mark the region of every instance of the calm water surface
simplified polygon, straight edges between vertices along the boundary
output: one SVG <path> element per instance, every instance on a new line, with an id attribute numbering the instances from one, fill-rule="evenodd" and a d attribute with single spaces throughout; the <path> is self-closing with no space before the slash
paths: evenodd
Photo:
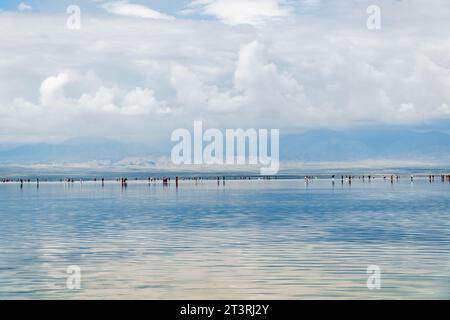
<path id="1" fill-rule="evenodd" d="M 181 182 L 178 190 L 173 183 L 168 187 L 140 182 L 131 182 L 125 190 L 115 182 L 107 182 L 103 188 L 100 183 L 42 183 L 38 189 L 35 184 L 0 184 L 0 299 L 18 298 L 59 299 L 95 298 L 196 299 L 235 299 L 374 298 L 426 298 L 450 299 L 450 183 L 417 181 L 412 184 L 405 178 L 394 184 L 380 180 L 369 183 L 356 180 L 351 186 L 338 180 L 333 188 L 330 180 L 314 180 L 307 186 L 300 180 L 256 181 L 228 181 L 223 185 L 213 181 Z M 82 290 L 66 289 L 67 266 L 78 265 L 82 272 Z M 381 272 L 381 290 L 368 290 L 366 269 L 370 265 L 379 265 Z"/>

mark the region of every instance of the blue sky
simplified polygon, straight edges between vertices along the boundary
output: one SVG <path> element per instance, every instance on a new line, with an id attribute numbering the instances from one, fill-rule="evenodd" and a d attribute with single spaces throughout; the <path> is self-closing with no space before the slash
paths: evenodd
<path id="1" fill-rule="evenodd" d="M 0 0 L 0 8 L 5 10 L 16 11 L 20 3 L 24 3 L 31 6 L 35 12 L 41 12 L 54 13 L 65 9 L 69 5 L 75 4 L 90 12 L 98 12 L 102 11 L 99 7 L 102 3 L 113 2 L 117 2 L 119 1 L 97 0 L 79 0 L 75 1 L 69 0 L 30 0 L 26 1 L 10 0 Z M 144 5 L 164 13 L 171 14 L 175 14 L 181 10 L 185 9 L 185 8 L 194 1 L 186 0 L 136 0 L 134 1 L 127 1 L 135 4 Z M 284 4 L 288 4 L 300 11 L 307 8 L 310 9 L 314 7 L 323 11 L 324 7 L 314 6 L 311 5 L 305 6 L 301 3 L 308 3 L 308 1 L 283 1 Z M 330 1 L 322 1 L 322 3 Z M 309 2 L 313 3 L 316 1 L 311 1 Z"/>
<path id="2" fill-rule="evenodd" d="M 101 13 L 104 11 L 99 8 L 99 4 L 107 2 L 109 1 L 78 0 L 77 1 L 69 0 L 32 0 L 28 1 L 6 0 L 0 0 L 0 8 L 5 10 L 16 11 L 20 3 L 24 3 L 31 6 L 35 12 L 48 13 L 57 13 L 65 10 L 70 5 L 74 4 L 92 13 Z M 150 0 L 142 1 L 136 0 L 138 1 L 132 1 L 132 3 L 144 5 L 148 6 L 162 12 L 166 12 L 168 13 L 175 12 L 183 8 L 190 1 L 176 0 L 166 0 L 162 1 L 158 0 Z"/>
<path id="3" fill-rule="evenodd" d="M 194 120 L 202 120 L 209 126 L 221 128 L 278 128 L 286 132 L 302 132 L 309 129 L 346 129 L 363 126 L 400 127 L 447 131 L 450 117 L 450 2 L 445 0 L 372 1 L 358 0 L 340 1 L 318 0 L 274 0 L 102 1 L 5 1 L 0 2 L 0 142 L 59 141 L 78 136 L 94 136 L 136 140 L 164 140 L 174 128 L 191 127 Z M 81 11 L 81 29 L 72 30 L 67 27 L 66 7 L 72 4 L 78 5 Z M 368 7 L 375 4 L 381 9 L 381 29 L 373 30 L 367 27 Z"/>

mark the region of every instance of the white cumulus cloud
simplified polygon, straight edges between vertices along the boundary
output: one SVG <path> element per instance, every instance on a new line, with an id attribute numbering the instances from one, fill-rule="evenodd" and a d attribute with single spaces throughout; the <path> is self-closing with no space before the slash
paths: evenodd
<path id="1" fill-rule="evenodd" d="M 289 16 L 291 7 L 282 4 L 277 0 L 193 0 L 187 7 L 187 12 L 200 12 L 201 14 L 213 16 L 226 24 L 235 25 L 241 24 L 260 25 L 272 19 Z"/>
<path id="2" fill-rule="evenodd" d="M 27 4 L 23 2 L 22 2 L 18 5 L 17 9 L 22 12 L 23 11 L 27 11 L 32 10 L 32 6 Z"/>
<path id="3" fill-rule="evenodd" d="M 442 0 L 383 1 L 382 30 L 373 31 L 366 28 L 367 15 L 364 6 L 351 6 L 361 0 L 344 2 L 302 1 L 298 3 L 328 10 L 326 15 L 314 14 L 297 15 L 279 3 L 274 7 L 289 15 L 289 19 L 277 19 L 281 13 L 264 14 L 264 23 L 255 28 L 225 24 L 217 20 L 174 19 L 169 21 L 158 19 L 123 19 L 114 15 L 84 15 L 83 32 L 73 32 L 61 27 L 61 17 L 49 14 L 31 15 L 0 12 L 0 29 L 9 31 L 0 35 L 0 140 L 19 140 L 25 137 L 46 139 L 51 136 L 101 135 L 114 136 L 135 135 L 144 139 L 159 135 L 167 138 L 166 132 L 178 127 L 191 127 L 193 121 L 201 119 L 218 128 L 279 128 L 283 130 L 300 131 L 311 128 L 345 128 L 369 124 L 410 125 L 450 119 L 450 25 L 448 17 L 450 2 Z M 214 1 L 204 1 L 201 8 L 206 9 Z"/>
<path id="4" fill-rule="evenodd" d="M 130 3 L 127 1 L 117 1 L 113 2 L 108 2 L 101 5 L 107 12 L 118 15 L 136 17 L 153 19 L 170 20 L 174 18 L 164 14 L 143 5 Z"/>

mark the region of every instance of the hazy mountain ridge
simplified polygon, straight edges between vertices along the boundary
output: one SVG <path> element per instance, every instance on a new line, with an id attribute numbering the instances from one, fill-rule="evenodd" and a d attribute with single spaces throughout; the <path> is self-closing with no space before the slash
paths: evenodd
<path id="1" fill-rule="evenodd" d="M 148 154 L 148 149 L 143 149 L 141 145 L 119 142 L 114 140 L 102 138 L 92 138 L 86 137 L 84 138 L 77 138 L 71 139 L 59 144 L 49 144 L 45 143 L 33 144 L 28 144 L 15 147 L 5 150 L 0 148 L 0 163 L 53 163 L 76 162 L 81 162 L 97 160 L 102 161 L 102 160 L 119 161 L 127 157 L 138 156 Z"/>
<path id="2" fill-rule="evenodd" d="M 388 130 L 366 129 L 356 129 L 344 131 L 324 130 L 311 130 L 301 134 L 280 135 L 280 157 L 282 161 L 297 161 L 302 162 L 325 161 L 353 161 L 371 159 L 426 160 L 437 160 L 450 161 L 450 135 L 442 132 L 422 132 L 396 129 Z M 0 146 L 0 164 L 66 163 L 71 163 L 95 161 L 109 161 L 113 163 L 119 163 L 125 159 L 142 158 L 149 163 L 160 156 L 169 157 L 171 148 L 175 143 L 167 143 L 167 150 L 155 152 L 151 147 L 140 144 L 126 143 L 104 138 L 95 138 L 86 137 L 71 139 L 59 144 L 49 144 L 45 143 L 8 146 Z"/>
<path id="3" fill-rule="evenodd" d="M 347 161 L 369 159 L 394 159 L 413 160 L 438 159 L 442 160 L 446 159 L 450 159 L 450 135 L 445 133 L 437 132 L 419 132 L 407 130 L 372 130 L 359 129 L 348 131 L 318 130 L 312 130 L 300 135 L 289 135 L 285 136 L 280 139 L 280 157 L 284 160 L 311 161 Z"/>

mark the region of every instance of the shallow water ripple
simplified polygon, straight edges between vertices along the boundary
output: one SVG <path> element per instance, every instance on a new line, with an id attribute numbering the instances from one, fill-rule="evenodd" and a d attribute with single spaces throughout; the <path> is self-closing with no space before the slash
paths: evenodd
<path id="1" fill-rule="evenodd" d="M 25 184 L 22 190 L 17 184 L 0 184 L 0 299 L 18 298 L 61 299 L 89 298 L 196 299 L 265 299 L 346 298 L 391 299 L 408 298 L 415 299 L 450 299 L 450 224 L 449 220 L 450 184 L 437 182 L 430 184 L 424 179 L 416 182 L 402 181 L 393 185 L 382 181 L 365 182 L 355 181 L 352 186 L 337 184 L 333 186 L 329 180 L 313 180 L 308 186 L 297 180 L 273 181 L 227 181 L 225 185 L 207 181 L 200 183 L 182 182 L 178 188 L 133 181 L 125 190 L 112 181 L 103 188 L 98 182 L 69 185 L 62 183 L 42 183 L 38 190 L 34 184 Z M 66 267 L 77 264 L 82 270 L 82 290 L 67 290 L 66 285 Z M 382 286 L 380 290 L 368 290 L 366 268 L 370 265 L 378 265 L 381 269 Z"/>

